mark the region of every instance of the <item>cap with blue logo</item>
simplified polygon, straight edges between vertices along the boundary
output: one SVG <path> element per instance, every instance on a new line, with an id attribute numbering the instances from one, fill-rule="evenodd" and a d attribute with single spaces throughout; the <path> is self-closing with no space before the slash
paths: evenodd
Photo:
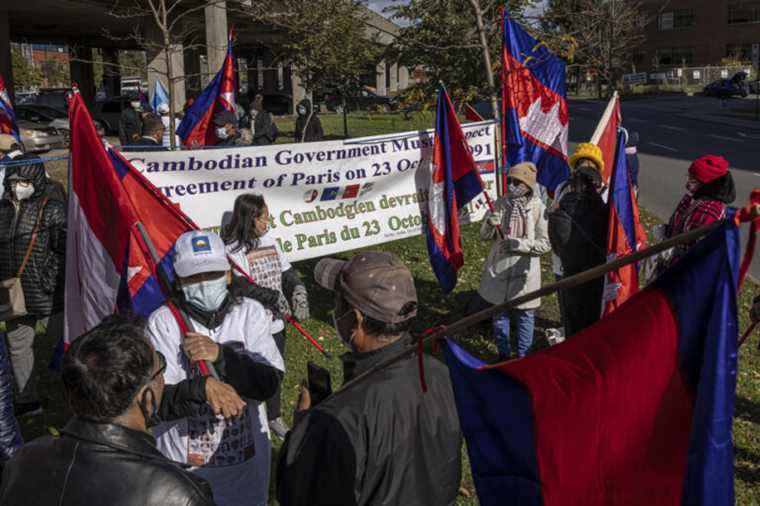
<path id="1" fill-rule="evenodd" d="M 212 232 L 200 231 L 191 231 L 183 234 L 178 238 L 175 244 L 175 251 L 173 259 L 173 265 L 176 273 L 181 277 L 187 277 L 202 273 L 227 271 L 231 269 L 227 256 L 224 243 L 218 235 Z"/>

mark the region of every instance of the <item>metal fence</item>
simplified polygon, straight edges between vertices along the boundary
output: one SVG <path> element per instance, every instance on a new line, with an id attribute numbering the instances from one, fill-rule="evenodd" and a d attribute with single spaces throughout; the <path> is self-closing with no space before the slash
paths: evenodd
<path id="1" fill-rule="evenodd" d="M 749 80 L 757 79 L 757 76 L 750 65 L 745 66 L 712 66 L 690 67 L 677 67 L 665 69 L 653 70 L 648 73 L 648 84 L 658 84 L 689 87 L 701 87 L 719 79 L 728 79 L 738 72 L 743 71 L 747 73 Z"/>

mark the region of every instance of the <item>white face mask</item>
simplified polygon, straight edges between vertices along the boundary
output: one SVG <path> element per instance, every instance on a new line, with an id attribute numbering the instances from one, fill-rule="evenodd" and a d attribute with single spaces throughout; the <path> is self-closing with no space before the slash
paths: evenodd
<path id="1" fill-rule="evenodd" d="M 222 140 L 226 139 L 229 137 L 227 132 L 226 127 L 217 127 L 215 131 L 217 137 Z"/>
<path id="2" fill-rule="evenodd" d="M 303 107 L 298 107 L 297 110 L 298 114 L 301 115 L 305 115 L 306 113 L 306 109 Z"/>
<path id="3" fill-rule="evenodd" d="M 132 103 L 131 101 L 131 107 L 136 110 L 139 110 L 141 107 L 141 102 L 137 101 L 133 101 Z"/>
<path id="4" fill-rule="evenodd" d="M 186 301 L 200 309 L 210 312 L 216 311 L 221 306 L 228 294 L 227 277 L 226 275 L 217 279 L 199 282 L 188 285 L 183 285 L 182 288 Z"/>
<path id="5" fill-rule="evenodd" d="M 16 199 L 20 201 L 30 198 L 34 193 L 35 189 L 33 184 L 23 185 L 16 183 L 13 189 Z"/>

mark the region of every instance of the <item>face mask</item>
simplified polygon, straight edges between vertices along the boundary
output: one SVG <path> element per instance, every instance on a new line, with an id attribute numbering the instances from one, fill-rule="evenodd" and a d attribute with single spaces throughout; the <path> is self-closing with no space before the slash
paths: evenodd
<path id="1" fill-rule="evenodd" d="M 18 202 L 29 198 L 33 195 L 35 190 L 33 185 L 31 184 L 24 186 L 19 184 L 14 185 L 14 193 Z"/>
<path id="2" fill-rule="evenodd" d="M 223 140 L 228 138 L 228 134 L 226 128 L 227 127 L 218 127 L 215 132 L 217 137 L 222 140 Z"/>
<path id="3" fill-rule="evenodd" d="M 131 107 L 136 110 L 139 110 L 141 107 L 141 102 L 131 102 Z"/>
<path id="4" fill-rule="evenodd" d="M 221 306 L 228 294 L 227 277 L 226 275 L 216 279 L 182 286 L 182 290 L 186 301 L 200 309 L 209 312 L 216 311 Z"/>
<path id="5" fill-rule="evenodd" d="M 306 113 L 306 109 L 303 107 L 298 107 L 297 110 L 298 114 L 301 115 L 305 115 Z"/>
<path id="6" fill-rule="evenodd" d="M 332 317 L 334 327 L 337 335 L 345 345 L 353 350 L 353 341 L 354 337 L 353 332 L 354 322 L 353 318 L 354 313 L 352 309 L 343 301 L 341 297 L 338 301 Z M 335 316 L 339 314 L 342 316 Z"/>
<path id="7" fill-rule="evenodd" d="M 531 191 L 526 185 L 519 183 L 509 183 L 508 186 L 508 195 L 519 198 L 527 195 Z"/>

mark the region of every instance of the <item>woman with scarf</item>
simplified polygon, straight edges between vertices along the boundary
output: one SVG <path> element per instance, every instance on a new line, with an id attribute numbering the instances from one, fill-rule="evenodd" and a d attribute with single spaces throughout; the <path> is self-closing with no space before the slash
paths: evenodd
<path id="1" fill-rule="evenodd" d="M 541 275 L 540 256 L 550 251 L 545 212 L 545 207 L 538 195 L 536 180 L 537 169 L 533 163 L 524 162 L 509 169 L 507 193 L 494 202 L 494 210 L 486 215 L 480 230 L 481 239 L 494 241 L 485 264 L 478 293 L 486 302 L 496 305 L 538 289 L 541 285 Z M 511 356 L 510 335 L 510 322 L 515 319 L 517 330 L 517 357 L 524 357 L 533 343 L 535 311 L 540 305 L 540 299 L 535 299 L 506 312 L 495 315 L 493 319 L 493 331 L 500 357 L 505 360 Z"/>

